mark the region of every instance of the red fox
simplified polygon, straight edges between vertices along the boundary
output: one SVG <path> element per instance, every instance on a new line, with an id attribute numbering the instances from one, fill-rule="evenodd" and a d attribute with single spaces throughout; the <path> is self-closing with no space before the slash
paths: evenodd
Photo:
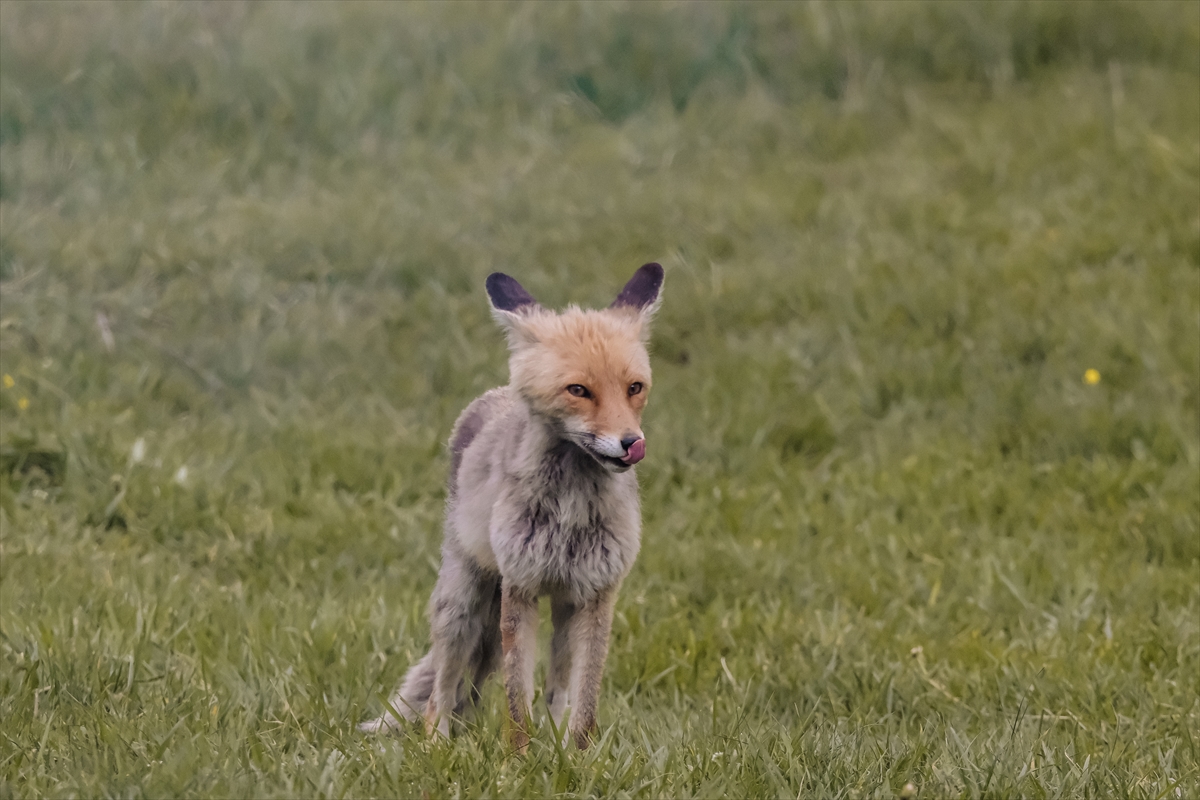
<path id="1" fill-rule="evenodd" d="M 646 455 L 641 416 L 652 384 L 647 346 L 650 319 L 659 305 L 664 272 L 657 262 L 641 266 L 608 308 L 588 311 L 572 306 L 559 313 L 543 308 L 514 278 L 495 272 L 485 282 L 495 318 L 506 331 L 510 350 L 510 385 L 489 391 L 471 403 L 456 422 L 449 443 L 451 459 L 441 567 L 430 602 L 432 649 L 410 669 L 389 706 L 410 722 L 424 717 L 427 732 L 449 736 L 451 719 L 472 711 L 484 680 L 502 664 L 513 746 L 522 753 L 528 748 L 539 596 L 550 595 L 553 630 L 545 696 L 556 728 L 570 708 L 567 733 L 582 750 L 596 727 L 598 695 L 607 654 L 615 597 L 640 548 L 641 523 L 637 481 L 631 470 Z M 390 712 L 359 727 L 368 732 L 394 729 L 402 723 Z"/>

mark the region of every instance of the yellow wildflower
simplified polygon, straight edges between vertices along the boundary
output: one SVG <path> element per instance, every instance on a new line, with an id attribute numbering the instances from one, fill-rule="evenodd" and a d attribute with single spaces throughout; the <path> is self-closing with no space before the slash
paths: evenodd
<path id="1" fill-rule="evenodd" d="M 14 380 L 10 374 L 5 373 L 3 376 L 3 384 L 4 388 L 12 388 L 15 384 Z"/>
<path id="2" fill-rule="evenodd" d="M 1089 385 L 1095 385 L 1099 383 L 1101 379 L 1099 371 L 1093 368 L 1088 368 L 1084 374 L 1084 381 Z"/>
<path id="3" fill-rule="evenodd" d="M 23 396 L 18 399 L 18 408 L 23 411 L 29 407 L 29 399 Z"/>

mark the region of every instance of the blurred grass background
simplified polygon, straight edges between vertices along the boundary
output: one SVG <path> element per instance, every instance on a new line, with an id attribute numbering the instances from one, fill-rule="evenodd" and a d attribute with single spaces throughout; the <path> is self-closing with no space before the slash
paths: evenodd
<path id="1" fill-rule="evenodd" d="M 743 4 L 7 3 L 0 4 L 0 648 L 0 792 L 5 796 L 338 795 L 891 796 L 911 781 L 922 795 L 1195 797 L 1200 786 L 1200 222 L 1200 6 L 1189 2 Z M 666 301 L 654 330 L 655 390 L 646 420 L 651 455 L 642 467 L 645 548 L 621 596 L 601 710 L 604 740 L 586 754 L 558 753 L 547 733 L 525 761 L 504 754 L 496 686 L 471 730 L 450 743 L 365 738 L 353 731 L 428 644 L 424 611 L 439 553 L 446 435 L 467 401 L 507 378 L 502 338 L 489 318 L 481 281 L 496 268 L 514 275 L 547 304 L 606 304 L 635 267 L 652 259 L 667 266 Z"/>

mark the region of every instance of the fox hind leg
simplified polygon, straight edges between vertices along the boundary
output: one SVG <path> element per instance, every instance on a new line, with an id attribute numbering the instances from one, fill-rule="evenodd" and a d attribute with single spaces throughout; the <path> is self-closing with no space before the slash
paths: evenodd
<path id="1" fill-rule="evenodd" d="M 432 690 L 424 712 L 427 732 L 449 736 L 452 715 L 463 710 L 469 689 L 465 679 L 467 670 L 476 662 L 492 614 L 490 610 L 496 591 L 496 579 L 463 562 L 452 552 L 443 552 L 443 562 L 430 604 L 433 647 L 431 652 L 435 669 Z"/>
<path id="2" fill-rule="evenodd" d="M 460 696 L 459 706 L 455 710 L 456 715 L 465 718 L 473 713 L 480 700 L 483 685 L 490 676 L 500 668 L 502 652 L 501 648 L 500 627 L 501 595 L 500 583 L 496 580 L 491 599 L 485 602 L 481 610 L 482 631 L 468 668 L 468 673 L 471 678 L 467 691 Z"/>

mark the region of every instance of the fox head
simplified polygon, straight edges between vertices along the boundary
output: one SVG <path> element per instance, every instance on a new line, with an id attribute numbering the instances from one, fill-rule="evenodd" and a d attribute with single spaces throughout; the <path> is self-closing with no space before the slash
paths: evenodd
<path id="1" fill-rule="evenodd" d="M 641 415 L 651 387 L 651 374 L 646 346 L 651 318 L 658 306 L 664 273 L 660 265 L 652 262 L 638 269 L 608 309 L 584 310 L 572 305 L 560 313 L 542 307 L 514 278 L 495 272 L 485 282 L 495 319 L 506 329 L 510 350 L 510 382 L 535 414 L 552 422 L 558 433 L 586 451 L 609 471 L 624 472 L 645 456 L 645 440 L 641 427 Z"/>

